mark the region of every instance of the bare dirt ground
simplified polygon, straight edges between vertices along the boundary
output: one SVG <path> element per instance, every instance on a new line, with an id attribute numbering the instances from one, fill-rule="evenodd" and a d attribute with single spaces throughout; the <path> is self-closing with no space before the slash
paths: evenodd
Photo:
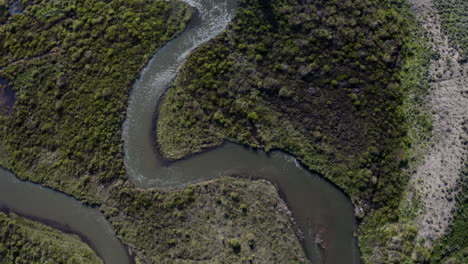
<path id="1" fill-rule="evenodd" d="M 421 164 L 417 169 L 411 180 L 412 185 L 416 187 L 421 197 L 422 207 L 418 220 L 420 227 L 419 236 L 424 239 L 426 245 L 431 246 L 435 239 L 444 234 L 451 220 L 456 204 L 454 197 L 457 192 L 462 167 L 466 161 L 467 148 L 463 143 L 467 139 L 468 119 L 468 64 L 460 65 L 457 60 L 459 55 L 458 51 L 450 47 L 447 36 L 441 32 L 439 17 L 431 0 L 410 0 L 417 17 L 430 34 L 433 47 L 440 55 L 440 59 L 431 61 L 430 72 L 432 81 L 430 95 L 433 123 L 433 136 L 431 144 Z"/>

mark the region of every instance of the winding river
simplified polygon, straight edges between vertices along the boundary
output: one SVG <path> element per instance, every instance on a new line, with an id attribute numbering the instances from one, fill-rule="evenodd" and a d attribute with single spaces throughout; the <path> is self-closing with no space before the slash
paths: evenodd
<path id="1" fill-rule="evenodd" d="M 127 111 L 127 117 L 123 127 L 124 133 L 125 163 L 130 180 L 139 187 L 152 188 L 173 189 L 219 177 L 232 175 L 236 176 L 267 179 L 278 186 L 294 215 L 296 221 L 304 236 L 304 248 L 308 257 L 315 263 L 359 263 L 359 252 L 353 235 L 356 225 L 351 202 L 344 194 L 327 181 L 300 166 L 294 157 L 279 151 L 268 153 L 253 150 L 231 143 L 226 143 L 222 146 L 192 157 L 168 164 L 161 161 L 154 149 L 154 125 L 153 120 L 160 98 L 169 86 L 189 53 L 201 44 L 222 32 L 234 15 L 237 8 L 237 0 L 214 1 L 210 0 L 186 0 L 201 12 L 182 35 L 170 42 L 154 56 L 142 73 L 140 78 L 135 84 L 131 94 Z M 323 253 L 315 241 L 318 232 L 322 236 L 326 249 Z"/>
<path id="2" fill-rule="evenodd" d="M 352 204 L 344 194 L 327 181 L 303 168 L 294 157 L 279 151 L 268 153 L 257 151 L 232 143 L 228 143 L 207 152 L 169 164 L 162 163 L 153 149 L 153 116 L 160 98 L 176 75 L 177 71 L 192 50 L 223 31 L 236 12 L 237 0 L 214 1 L 210 0 L 184 0 L 200 11 L 183 34 L 168 43 L 165 47 L 158 51 L 142 72 L 131 93 L 125 122 L 123 126 L 124 134 L 125 164 L 130 179 L 137 187 L 171 189 L 223 176 L 236 176 L 267 179 L 278 186 L 289 206 L 304 237 L 304 250 L 313 263 L 359 263 L 360 254 L 353 233 L 356 228 Z M 125 249 L 117 238 L 113 229 L 98 209 L 85 206 L 78 201 L 66 195 L 32 183 L 20 181 L 12 173 L 0 168 L 0 208 L 5 207 L 24 215 L 60 226 L 62 230 L 74 231 L 84 238 L 107 264 L 130 263 L 129 258 Z M 321 234 L 327 250 L 322 251 L 315 241 L 317 232 Z"/>

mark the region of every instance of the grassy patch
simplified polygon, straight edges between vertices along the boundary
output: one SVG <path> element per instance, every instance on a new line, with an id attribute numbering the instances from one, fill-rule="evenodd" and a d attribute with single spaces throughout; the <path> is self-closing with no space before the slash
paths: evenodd
<path id="1" fill-rule="evenodd" d="M 189 186 L 184 189 L 171 191 L 151 190 L 136 190 L 129 184 L 115 186 L 111 192 L 111 200 L 103 207 L 112 224 L 116 227 L 118 235 L 133 249 L 138 251 L 137 258 L 144 263 L 165 263 L 170 260 L 179 263 L 308 263 L 298 239 L 293 235 L 293 227 L 286 213 L 286 206 L 279 198 L 276 190 L 272 184 L 264 182 L 230 178 L 221 178 L 208 182 Z"/>
<path id="2" fill-rule="evenodd" d="M 462 189 L 457 198 L 458 207 L 451 225 L 447 234 L 439 239 L 436 243 L 434 247 L 431 259 L 431 263 L 456 264 L 468 263 L 468 164 L 465 164 L 465 167 L 461 177 L 462 185 Z"/>
<path id="3" fill-rule="evenodd" d="M 18 216 L 12 213 L 8 215 L 0 211 L 0 263 L 7 263 L 29 264 L 36 263 L 62 263 L 73 264 L 86 263 L 93 264 L 102 262 L 91 249 L 76 236 L 63 233 L 53 228 Z"/>
<path id="4" fill-rule="evenodd" d="M 459 61 L 462 63 L 467 63 L 468 61 L 468 2 L 463 0 L 443 0 L 439 1 L 433 1 L 439 12 L 441 20 L 441 25 L 443 30 L 449 37 L 452 44 L 459 49 L 460 55 Z"/>

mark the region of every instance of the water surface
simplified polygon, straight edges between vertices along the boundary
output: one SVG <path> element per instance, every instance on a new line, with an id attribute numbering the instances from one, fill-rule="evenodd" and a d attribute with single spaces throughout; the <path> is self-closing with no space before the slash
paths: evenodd
<path id="1" fill-rule="evenodd" d="M 304 246 L 307 256 L 315 263 L 359 263 L 359 252 L 353 235 L 356 225 L 351 202 L 344 194 L 325 180 L 300 166 L 294 157 L 278 151 L 268 154 L 261 151 L 254 151 L 232 143 L 227 143 L 210 151 L 166 165 L 159 160 L 153 146 L 154 138 L 153 118 L 160 98 L 169 86 L 189 53 L 198 46 L 221 32 L 232 18 L 237 8 L 237 1 L 233 0 L 218 1 L 206 0 L 191 0 L 187 2 L 200 10 L 199 16 L 180 37 L 172 41 L 157 53 L 144 70 L 132 90 L 127 111 L 127 116 L 123 129 L 125 156 L 124 160 L 129 177 L 134 184 L 143 188 L 152 188 L 173 189 L 227 175 L 266 179 L 278 186 L 293 213 L 298 225 L 304 234 Z M 317 233 L 323 234 L 326 249 L 324 255 L 314 241 Z"/>
<path id="2" fill-rule="evenodd" d="M 187 0 L 187 2 L 199 10 L 199 14 L 180 37 L 176 38 L 158 52 L 143 71 L 141 77 L 135 84 L 130 97 L 124 129 L 125 164 L 130 178 L 135 185 L 146 188 L 158 188 L 171 189 L 228 175 L 268 179 L 278 186 L 293 213 L 298 225 L 304 234 L 304 247 L 309 258 L 315 263 L 359 263 L 359 252 L 352 234 L 356 227 L 351 203 L 345 195 L 325 180 L 301 167 L 294 157 L 278 151 L 268 154 L 228 143 L 211 151 L 167 165 L 161 163 L 153 149 L 153 117 L 159 99 L 176 75 L 177 71 L 192 50 L 221 32 L 233 17 L 237 8 L 237 1 L 233 0 L 218 1 L 208 0 Z M 36 184 L 21 181 L 8 171 L 0 169 L 0 207 L 6 207 L 20 214 L 58 223 L 81 234 L 108 264 L 130 263 L 125 249 L 116 237 L 113 229 L 98 209 L 88 207 L 71 197 Z M 314 242 L 316 233 L 323 233 L 327 249 L 325 256 Z"/>
<path id="3" fill-rule="evenodd" d="M 50 223 L 55 223 L 65 227 L 64 229 L 78 233 L 97 253 L 107 264 L 126 264 L 130 263 L 126 250 L 116 236 L 113 228 L 98 209 L 85 206 L 79 201 L 74 198 L 45 187 L 28 182 L 19 180 L 14 174 L 0 167 L 0 208 L 6 208 L 15 212 L 21 215 L 30 216 L 35 219 L 39 219 L 43 222 Z"/>

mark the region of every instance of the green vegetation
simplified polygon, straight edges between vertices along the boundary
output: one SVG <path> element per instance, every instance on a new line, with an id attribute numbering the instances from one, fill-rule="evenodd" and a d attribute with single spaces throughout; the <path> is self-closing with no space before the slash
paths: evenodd
<path id="1" fill-rule="evenodd" d="M 18 216 L 12 213 L 8 215 L 0 211 L 0 263 L 33 264 L 60 264 L 103 263 L 93 251 L 76 236 L 63 233 L 53 228 Z"/>
<path id="2" fill-rule="evenodd" d="M 172 191 L 150 190 L 135 190 L 130 184 L 114 185 L 110 193 L 111 199 L 103 207 L 111 222 L 115 227 L 120 238 L 127 242 L 133 251 L 137 245 L 137 259 L 143 263 L 190 263 L 308 263 L 298 239 L 293 235 L 293 227 L 286 213 L 286 207 L 279 197 L 274 186 L 264 181 L 251 181 L 243 179 L 221 178 L 208 182 L 189 186 L 184 189 Z"/>
<path id="3" fill-rule="evenodd" d="M 443 31 L 448 35 L 453 45 L 459 49 L 460 55 L 459 61 L 463 63 L 468 62 L 468 2 L 464 0 L 443 0 L 441 1 L 433 1 L 434 5 L 436 6 L 439 11 Z"/>
<path id="4" fill-rule="evenodd" d="M 408 187 L 401 195 L 397 209 L 389 211 L 386 207 L 376 211 L 365 219 L 365 224 L 361 225 L 360 230 L 359 242 L 360 248 L 363 253 L 363 262 L 368 263 L 422 263 L 429 260 L 430 253 L 416 237 L 418 230 L 417 218 L 420 207 L 420 202 L 416 191 Z M 411 55 L 407 56 L 401 72 L 401 85 L 404 91 L 405 97 L 403 104 L 407 120 L 406 131 L 411 147 L 405 150 L 408 156 L 408 165 L 401 172 L 402 177 L 409 178 L 421 161 L 430 141 L 432 126 L 429 106 L 427 102 L 429 93 L 429 77 L 428 68 L 431 57 L 435 55 L 431 50 L 429 41 L 427 36 L 416 23 L 412 23 L 412 35 L 405 41 Z"/>
<path id="5" fill-rule="evenodd" d="M 411 52 L 405 44 L 408 34 L 408 9 L 402 2 L 380 1 L 316 1 L 310 4 L 299 4 L 295 1 L 252 1 L 241 1 L 241 9 L 228 31 L 201 47 L 191 55 L 172 88 L 168 92 L 160 109 L 157 132 L 158 141 L 164 154 L 171 158 L 179 158 L 191 152 L 201 150 L 200 146 L 218 143 L 224 138 L 266 149 L 281 148 L 293 153 L 312 169 L 320 171 L 350 194 L 354 200 L 365 200 L 377 207 L 397 205 L 404 181 L 399 175 L 400 168 L 405 166 L 407 159 L 403 150 L 409 145 L 406 138 L 406 117 L 402 106 L 404 90 L 401 84 L 401 72 L 405 56 Z"/>
<path id="6" fill-rule="evenodd" d="M 171 191 L 139 190 L 127 182 L 122 159 L 121 125 L 124 119 L 129 89 L 143 66 L 156 51 L 185 27 L 192 13 L 187 5 L 177 1 L 121 0 L 104 1 L 94 0 L 75 1 L 37 0 L 22 1 L 22 14 L 9 16 L 1 0 L 0 21 L 0 79 L 6 79 L 16 93 L 16 102 L 12 112 L 0 114 L 0 165 L 8 168 L 21 178 L 40 183 L 70 194 L 88 203 L 99 203 L 125 243 L 129 245 L 138 258 L 146 263 L 161 263 L 161 260 L 178 262 L 227 263 L 306 263 L 299 240 L 294 234 L 286 209 L 273 186 L 264 182 L 251 183 L 245 180 L 223 179 L 181 190 Z M 230 239 L 237 239 L 241 248 L 235 252 L 229 245 Z M 1 239 L 11 239 L 10 235 L 4 234 Z"/>
<path id="7" fill-rule="evenodd" d="M 0 23 L 2 23 L 6 20 L 9 15 L 8 8 L 8 2 L 6 1 L 0 1 Z"/>
<path id="8" fill-rule="evenodd" d="M 176 159 L 221 143 L 224 138 L 263 149 L 281 148 L 296 155 L 306 166 L 330 179 L 350 195 L 357 208 L 357 216 L 361 221 L 359 243 L 365 263 L 412 263 L 427 260 L 430 253 L 416 240 L 417 226 L 414 221 L 418 207 L 417 197 L 409 201 L 404 200 L 407 181 L 412 168 L 418 161 L 421 152 L 430 137 L 432 126 L 426 104 L 428 89 L 427 70 L 431 52 L 422 33 L 404 1 L 316 1 L 306 4 L 284 0 L 247 0 L 242 2 L 237 16 L 224 33 L 197 49 L 190 57 L 173 85 L 168 91 L 160 108 L 157 129 L 157 142 L 166 157 Z"/>
<path id="9" fill-rule="evenodd" d="M 75 1 L 33 1 L 22 1 L 24 13 L 10 16 L 0 27 L 0 77 L 8 80 L 17 94 L 14 115 L 0 116 L 0 164 L 16 173 L 19 177 L 43 184 L 92 202 L 97 202 L 96 187 L 99 183 L 107 183 L 119 178 L 126 177 L 122 159 L 121 125 L 125 117 L 125 110 L 129 89 L 139 72 L 155 51 L 181 31 L 189 20 L 191 12 L 187 5 L 177 1 L 122 0 L 104 1 L 97 0 Z"/>
<path id="10" fill-rule="evenodd" d="M 468 163 L 467 163 L 461 177 L 462 184 L 461 191 L 457 197 L 458 208 L 451 225 L 450 229 L 446 235 L 438 240 L 434 247 L 433 253 L 431 259 L 431 263 L 436 264 L 436 263 L 449 264 L 457 264 L 468 263 Z"/>
<path id="11" fill-rule="evenodd" d="M 243 0 L 237 17 L 225 32 L 192 54 L 161 106 L 157 134 L 161 149 L 170 158 L 177 158 L 220 143 L 226 138 L 268 150 L 279 148 L 292 152 L 308 167 L 326 176 L 348 193 L 359 210 L 358 216 L 362 221 L 359 233 L 364 262 L 414 263 L 427 261 L 460 260 L 466 252 L 464 207 L 462 206 L 451 231 L 431 255 L 416 240 L 417 227 L 413 224 L 419 201 L 402 199 L 408 175 L 407 168 L 418 161 L 414 146 L 427 140 L 431 127 L 424 105 L 426 64 L 431 54 L 411 32 L 418 32 L 403 0 L 367 0 L 325 1 L 265 0 Z M 289 220 L 274 188 L 266 183 L 229 179 L 221 179 L 175 191 L 138 190 L 126 182 L 122 158 L 121 128 L 129 89 L 142 67 L 154 52 L 184 28 L 191 14 L 187 5 L 174 1 L 124 0 L 101 1 L 97 0 L 74 1 L 22 0 L 23 14 L 8 15 L 8 2 L 0 2 L 0 77 L 8 80 L 16 94 L 15 110 L 0 114 L 0 164 L 12 170 L 19 176 L 63 191 L 90 203 L 100 203 L 122 239 L 142 261 L 160 263 L 165 261 L 219 263 L 263 262 L 268 263 L 301 263 L 306 262 Z M 437 4 L 442 8 L 456 10 L 456 16 L 442 14 L 445 29 L 461 48 L 466 46 L 463 15 L 452 7 L 463 3 L 452 1 Z M 106 186 L 108 192 L 98 192 L 98 186 Z"/>

